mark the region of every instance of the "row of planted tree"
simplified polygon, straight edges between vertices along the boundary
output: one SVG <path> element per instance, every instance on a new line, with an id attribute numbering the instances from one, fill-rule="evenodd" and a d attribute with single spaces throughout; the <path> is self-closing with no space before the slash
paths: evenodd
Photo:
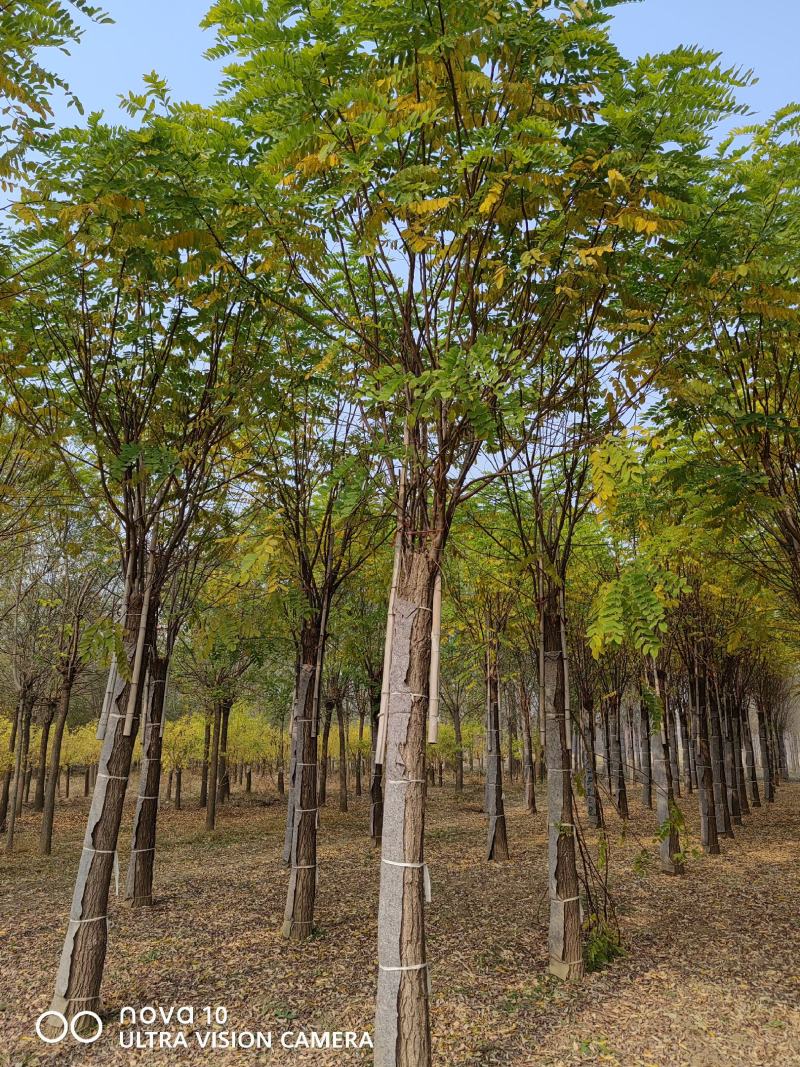
<path id="1" fill-rule="evenodd" d="M 151 899 L 163 759 L 183 717 L 202 717 L 208 826 L 215 825 L 220 769 L 241 731 L 277 730 L 287 782 L 285 936 L 305 940 L 314 932 L 320 763 L 319 742 L 331 728 L 346 749 L 345 705 L 370 745 L 371 836 L 381 838 L 375 1064 L 421 1067 L 430 1062 L 424 839 L 429 752 L 482 750 L 489 861 L 508 855 L 502 755 L 520 753 L 529 807 L 546 772 L 551 970 L 564 979 L 583 974 L 583 933 L 604 916 L 603 880 L 582 832 L 582 794 L 589 824 L 600 827 L 611 803 L 624 819 L 633 769 L 642 780 L 665 872 L 679 873 L 686 861 L 685 793 L 696 793 L 708 853 L 789 773 L 797 746 L 792 700 L 800 620 L 800 385 L 798 381 L 798 109 L 721 142 L 717 130 L 745 111 L 735 98 L 750 78 L 696 48 L 625 61 L 608 37 L 612 2 L 362 3 L 298 9 L 225 0 L 206 17 L 227 70 L 214 107 L 175 103 L 156 75 L 126 100 L 129 126 L 112 126 L 96 114 L 73 130 L 48 127 L 48 95 L 60 87 L 39 64 L 40 48 L 77 40 L 88 6 L 17 1 L 13 34 L 0 16 L 10 75 L 0 86 L 15 121 L 3 130 L 2 179 L 13 193 L 0 238 L 2 656 L 9 758 L 4 777 L 8 848 L 24 805 L 28 767 L 39 761 L 46 824 L 52 825 L 63 745 L 89 723 L 100 749 L 52 1008 L 69 1016 L 100 1003 L 111 879 L 134 760 L 136 788 L 129 881 L 134 901 Z"/>

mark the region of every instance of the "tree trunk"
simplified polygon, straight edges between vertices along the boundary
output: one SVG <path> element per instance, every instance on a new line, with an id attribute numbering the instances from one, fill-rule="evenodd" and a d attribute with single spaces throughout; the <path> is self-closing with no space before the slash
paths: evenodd
<path id="1" fill-rule="evenodd" d="M 424 858 L 426 723 L 430 666 L 432 609 L 435 578 L 440 562 L 434 554 L 405 545 L 400 555 L 396 596 L 393 603 L 393 624 L 389 679 L 389 697 L 386 712 L 385 792 L 378 918 L 378 953 L 379 967 L 376 1005 L 374 1067 L 429 1067 L 431 1051 L 424 906 L 427 880 Z"/>
<path id="2" fill-rule="evenodd" d="M 680 771 L 678 755 L 678 726 L 676 713 L 670 704 L 670 712 L 668 718 L 668 724 L 669 734 L 668 738 L 669 748 L 670 768 L 673 793 L 675 797 L 681 798 L 680 775 Z"/>
<path id="3" fill-rule="evenodd" d="M 327 794 L 327 781 L 329 765 L 329 742 L 333 711 L 335 703 L 333 700 L 327 699 L 324 706 L 323 729 L 319 767 L 318 802 L 319 807 L 325 806 Z"/>
<path id="4" fill-rule="evenodd" d="M 13 850 L 17 815 L 21 799 L 19 786 L 22 764 L 24 709 L 24 701 L 21 696 L 17 706 L 16 725 L 16 737 L 18 742 L 16 747 L 10 805 L 10 811 L 8 816 L 7 835 L 5 849 L 10 854 Z"/>
<path id="5" fill-rule="evenodd" d="M 146 657 L 138 656 L 140 622 L 145 602 L 141 588 L 127 597 L 123 642 L 132 682 L 118 676 L 114 689 L 84 840 L 65 941 L 56 980 L 51 1009 L 71 1018 L 78 1012 L 98 1007 L 107 944 L 108 900 L 126 789 L 141 707 L 141 685 L 137 685 L 136 670 L 146 671 Z M 155 609 L 144 621 L 152 634 L 155 624 Z M 125 733 L 126 719 L 131 728 Z"/>
<path id="6" fill-rule="evenodd" d="M 220 727 L 220 744 L 217 793 L 220 806 L 230 799 L 230 771 L 227 758 L 229 721 L 231 706 L 231 702 L 226 700 L 222 706 L 222 715 Z"/>
<path id="7" fill-rule="evenodd" d="M 208 782 L 205 826 L 208 831 L 214 830 L 216 819 L 216 809 L 218 794 L 219 754 L 222 717 L 222 701 L 216 701 L 214 706 L 212 735 Z"/>
<path id="8" fill-rule="evenodd" d="M 354 791 L 356 796 L 360 797 L 362 794 L 362 761 L 361 748 L 363 741 L 365 714 L 363 706 L 359 699 L 358 747 L 354 763 L 355 775 L 355 782 Z"/>
<path id="9" fill-rule="evenodd" d="M 462 730 L 460 706 L 456 700 L 453 706 L 452 712 L 456 750 L 454 762 L 455 792 L 459 794 L 463 793 L 464 783 L 464 760 Z"/>
<path id="10" fill-rule="evenodd" d="M 733 753 L 735 772 L 737 776 L 739 803 L 742 816 L 750 816 L 750 810 L 747 796 L 745 770 L 743 760 L 743 748 L 744 742 L 742 726 L 742 714 L 741 703 L 733 697 L 730 709 L 733 738 Z"/>
<path id="11" fill-rule="evenodd" d="M 15 790 L 16 804 L 14 814 L 17 819 L 21 813 L 25 792 L 25 785 L 30 758 L 29 754 L 30 744 L 31 725 L 33 706 L 35 699 L 34 693 L 31 689 L 21 704 L 23 715 L 18 733 L 21 737 L 20 762 L 15 774 Z"/>
<path id="12" fill-rule="evenodd" d="M 181 798 L 182 776 L 182 767 L 175 767 L 175 810 L 181 811 Z"/>
<path id="13" fill-rule="evenodd" d="M 336 702 L 339 743 L 339 810 L 345 813 L 348 809 L 347 782 L 347 744 L 344 709 L 341 694 Z"/>
<path id="14" fill-rule="evenodd" d="M 648 708 L 645 702 L 640 700 L 640 729 L 642 753 L 641 765 L 642 781 L 642 804 L 649 809 L 653 808 L 653 796 L 651 766 L 651 726 Z"/>
<path id="15" fill-rule="evenodd" d="M 516 768 L 515 761 L 515 750 L 517 743 L 517 739 L 516 716 L 513 708 L 506 691 L 504 704 L 506 713 L 508 744 L 508 763 L 509 783 L 514 782 Z M 498 706 L 500 703 L 500 691 L 498 686 Z"/>
<path id="16" fill-rule="evenodd" d="M 485 810 L 488 817 L 488 827 L 486 856 L 488 860 L 507 860 L 509 855 L 503 793 L 503 768 L 500 727 L 498 664 L 498 636 L 493 632 L 488 638 L 486 665 L 487 689 L 487 720 L 486 753 L 487 766 L 485 788 Z"/>
<path id="17" fill-rule="evenodd" d="M 160 656 L 155 650 L 151 652 L 147 713 L 144 724 L 138 795 L 136 801 L 126 888 L 126 899 L 130 900 L 132 907 L 150 907 L 153 903 L 153 884 L 157 820 L 161 774 L 162 726 L 169 661 L 169 656 Z"/>
<path id="18" fill-rule="evenodd" d="M 316 850 L 318 809 L 317 786 L 317 728 L 315 702 L 317 685 L 322 667 L 321 651 L 323 610 L 321 617 L 304 620 L 300 638 L 300 671 L 297 684 L 295 706 L 293 713 L 296 757 L 293 763 L 290 782 L 291 814 L 289 853 L 290 872 L 282 932 L 286 939 L 300 941 L 312 936 L 317 877 L 317 855 Z"/>
<path id="19" fill-rule="evenodd" d="M 383 809 L 383 769 L 378 757 L 377 750 L 379 716 L 381 701 L 381 684 L 379 678 L 370 684 L 371 745 L 372 749 L 372 768 L 370 790 L 370 835 L 376 848 L 380 846 L 382 835 Z"/>
<path id="20" fill-rule="evenodd" d="M 710 748 L 714 786 L 714 803 L 718 836 L 734 837 L 729 808 L 722 731 L 719 690 L 716 677 L 712 675 L 712 682 L 708 696 L 709 717 L 711 730 L 710 741 Z"/>
<path id="21" fill-rule="evenodd" d="M 618 813 L 622 819 L 629 819 L 629 814 L 623 750 L 621 699 L 618 694 L 613 697 L 612 703 L 611 722 L 611 759 L 615 801 Z"/>
<path id="22" fill-rule="evenodd" d="M 746 767 L 746 776 L 750 786 L 750 803 L 752 807 L 756 808 L 761 806 L 760 796 L 755 761 L 755 755 L 750 722 L 749 702 L 744 702 L 741 709 L 741 726 L 744 740 Z"/>
<path id="23" fill-rule="evenodd" d="M 49 736 L 57 705 L 56 701 L 52 700 L 48 702 L 42 722 L 39 749 L 38 769 L 33 808 L 37 812 L 43 812 L 44 808 L 45 790 Z"/>
<path id="24" fill-rule="evenodd" d="M 639 748 L 640 738 L 634 727 L 634 711 L 632 706 L 625 707 L 623 722 L 627 729 L 623 729 L 623 735 L 625 742 L 626 767 L 630 768 L 630 782 L 642 782 L 640 771 Z"/>
<path id="25" fill-rule="evenodd" d="M 602 807 L 597 784 L 597 770 L 595 740 L 595 718 L 593 698 L 588 694 L 584 698 L 585 720 L 584 756 L 585 778 L 585 785 L 588 825 L 595 829 L 603 826 Z"/>
<path id="26" fill-rule="evenodd" d="M 530 704 L 527 691 L 522 676 L 518 683 L 519 705 L 523 746 L 523 768 L 524 802 L 526 809 L 532 813 L 536 813 L 535 782 L 535 772 L 533 754 L 533 745 L 530 721 Z"/>
<path id="27" fill-rule="evenodd" d="M 720 707 L 728 806 L 731 820 L 734 825 L 742 825 L 742 813 L 739 794 L 739 779 L 735 756 L 735 736 L 733 724 L 733 702 L 727 691 L 722 690 L 720 694 Z"/>
<path id="28" fill-rule="evenodd" d="M 204 809 L 207 805 L 208 793 L 209 758 L 211 735 L 211 721 L 206 717 L 204 728 L 204 739 L 199 806 Z"/>
<path id="29" fill-rule="evenodd" d="M 715 807 L 714 783 L 708 733 L 708 689 L 706 674 L 702 670 L 696 674 L 696 692 L 697 750 L 696 759 L 701 822 L 701 843 L 708 854 L 715 855 L 720 854 Z"/>
<path id="30" fill-rule="evenodd" d="M 548 578 L 546 582 L 543 612 L 543 643 L 547 770 L 549 898 L 550 906 L 548 943 L 551 973 L 563 980 L 580 979 L 584 972 L 581 938 L 581 912 L 576 861 L 576 844 L 572 805 L 571 754 L 567 742 L 565 707 L 565 650 L 562 645 L 562 628 L 558 590 Z"/>
<path id="31" fill-rule="evenodd" d="M 768 803 L 774 801 L 774 787 L 771 760 L 768 741 L 766 717 L 763 705 L 760 700 L 756 707 L 757 715 L 758 729 L 760 752 L 762 766 L 763 788 L 764 798 Z"/>
<path id="32" fill-rule="evenodd" d="M 612 747 L 611 736 L 611 718 L 608 701 L 604 701 L 601 710 L 601 716 L 603 728 L 603 754 L 607 780 L 607 786 L 609 795 L 614 796 Z"/>
<path id="33" fill-rule="evenodd" d="M 666 684 L 665 672 L 656 670 L 655 677 L 657 694 L 661 697 L 661 720 L 653 734 L 656 747 L 654 765 L 656 784 L 656 799 L 659 830 L 661 869 L 665 873 L 675 875 L 683 873 L 683 864 L 680 858 L 680 839 L 675 817 L 676 814 L 670 753 L 670 720 L 672 716 Z"/>
<path id="34" fill-rule="evenodd" d="M 5 832 L 7 825 L 7 821 L 10 791 L 13 773 L 13 757 L 16 751 L 17 731 L 19 719 L 19 715 L 15 714 L 12 721 L 9 742 L 9 752 L 12 758 L 9 766 L 4 775 L 3 782 L 2 797 L 0 797 L 0 832 Z M 56 767 L 56 777 L 58 774 L 58 767 Z"/>

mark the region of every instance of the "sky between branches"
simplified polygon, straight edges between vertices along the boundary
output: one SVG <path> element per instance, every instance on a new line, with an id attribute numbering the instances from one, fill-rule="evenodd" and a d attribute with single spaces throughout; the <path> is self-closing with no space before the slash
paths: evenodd
<path id="1" fill-rule="evenodd" d="M 169 82 L 174 98 L 211 104 L 221 68 L 203 58 L 204 50 L 213 43 L 212 34 L 200 30 L 198 25 L 211 0 L 98 0 L 115 20 L 115 25 L 89 26 L 82 43 L 71 57 L 59 55 L 51 65 L 65 75 L 88 111 L 104 110 L 109 121 L 122 121 L 118 106 L 118 94 L 141 89 L 142 75 L 154 69 Z M 642 0 L 621 6 L 613 20 L 613 37 L 627 57 L 671 48 L 679 44 L 695 44 L 721 51 L 725 64 L 754 69 L 760 81 L 742 96 L 761 120 L 786 103 L 800 100 L 800 83 L 797 76 L 796 46 L 800 36 L 800 3 L 792 0 Z M 75 114 L 60 100 L 55 100 L 56 118 L 60 124 L 75 122 Z"/>

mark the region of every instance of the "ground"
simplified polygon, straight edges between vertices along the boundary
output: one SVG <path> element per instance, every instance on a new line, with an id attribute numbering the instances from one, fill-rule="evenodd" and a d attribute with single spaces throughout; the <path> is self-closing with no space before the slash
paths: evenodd
<path id="1" fill-rule="evenodd" d="M 524 812 L 517 784 L 506 788 L 511 861 L 488 864 L 484 858 L 485 825 L 478 782 L 457 798 L 448 784 L 430 789 L 427 848 L 434 895 L 428 910 L 428 949 L 431 965 L 434 1062 L 438 1067 L 618 1064 L 624 1067 L 734 1067 L 800 1064 L 800 908 L 800 783 L 781 786 L 775 803 L 754 812 L 718 857 L 693 856 L 683 878 L 672 878 L 641 862 L 642 848 L 655 858 L 654 817 L 635 802 L 626 834 L 616 818 L 610 819 L 611 885 L 624 941 L 624 956 L 572 988 L 547 977 L 545 817 Z M 54 854 L 48 859 L 35 854 L 38 817 L 25 812 L 15 856 L 0 856 L 0 1064 L 253 1064 L 328 1067 L 371 1063 L 369 1051 L 157 1051 L 132 1053 L 118 1047 L 120 1006 L 225 1006 L 230 1029 L 272 1031 L 276 1046 L 283 1031 L 370 1031 L 376 979 L 375 953 L 378 856 L 367 837 L 367 798 L 351 799 L 349 813 L 339 813 L 335 793 L 321 816 L 317 937 L 303 945 L 286 944 L 279 935 L 287 876 L 280 862 L 285 807 L 266 778 L 251 798 L 238 794 L 222 812 L 218 831 L 207 835 L 193 795 L 179 813 L 168 802 L 161 811 L 156 908 L 135 911 L 113 897 L 109 950 L 103 989 L 107 1028 L 97 1044 L 44 1046 L 34 1034 L 34 1019 L 48 1007 L 68 910 L 88 802 L 75 796 L 57 812 Z M 681 801 L 696 846 L 696 803 Z M 122 889 L 129 838 L 126 830 L 120 847 Z"/>

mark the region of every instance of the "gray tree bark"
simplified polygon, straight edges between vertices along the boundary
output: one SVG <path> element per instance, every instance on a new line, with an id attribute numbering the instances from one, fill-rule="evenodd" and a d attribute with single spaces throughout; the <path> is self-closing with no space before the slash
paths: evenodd
<path id="1" fill-rule="evenodd" d="M 543 635 L 544 687 L 546 735 L 548 821 L 549 919 L 549 971 L 562 980 L 580 979 L 584 972 L 581 938 L 581 912 L 576 861 L 575 829 L 573 816 L 571 753 L 567 743 L 564 676 L 564 653 L 558 591 L 548 579 L 544 603 Z"/>
<path id="2" fill-rule="evenodd" d="M 153 902 L 153 886 L 157 820 L 161 775 L 162 730 L 169 660 L 169 656 L 160 656 L 153 650 L 150 659 L 150 680 L 147 713 L 144 717 L 144 724 L 139 786 L 134 817 L 131 846 L 131 852 L 126 881 L 126 898 L 130 900 L 133 907 L 150 907 Z"/>
<path id="3" fill-rule="evenodd" d="M 488 817 L 487 844 L 487 860 L 507 860 L 509 855 L 503 793 L 503 778 L 500 721 L 498 673 L 498 635 L 491 633 L 488 640 L 486 662 L 487 700 L 487 721 L 486 754 L 487 765 L 485 787 L 485 810 Z"/>
<path id="4" fill-rule="evenodd" d="M 317 860 L 316 843 L 318 808 L 317 787 L 317 737 L 315 717 L 316 681 L 320 669 L 319 646 L 322 636 L 319 620 L 305 621 L 301 634 L 301 664 L 295 703 L 295 759 L 290 783 L 291 807 L 291 840 L 289 852 L 289 880 L 282 932 L 285 938 L 296 941 L 308 939 L 313 931 L 317 876 Z"/>
<path id="5" fill-rule="evenodd" d="M 431 1062 L 431 1048 L 424 906 L 427 880 L 424 860 L 426 720 L 430 667 L 430 646 L 434 583 L 440 560 L 424 549 L 404 548 L 399 562 L 397 592 L 394 602 L 388 702 L 386 709 L 385 791 L 378 918 L 378 985 L 376 1002 L 374 1067 L 427 1067 Z"/>

